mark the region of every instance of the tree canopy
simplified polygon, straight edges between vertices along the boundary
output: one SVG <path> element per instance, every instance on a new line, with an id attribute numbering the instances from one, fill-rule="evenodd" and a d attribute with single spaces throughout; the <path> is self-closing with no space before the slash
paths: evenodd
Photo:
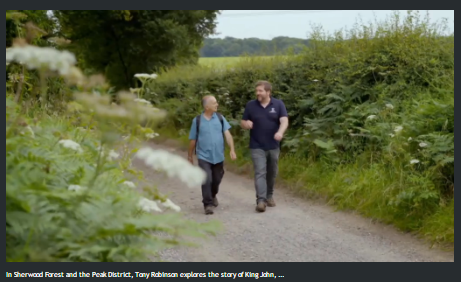
<path id="1" fill-rule="evenodd" d="M 59 23 L 61 36 L 71 41 L 69 48 L 79 55 L 81 67 L 105 74 L 111 84 L 117 88 L 124 88 L 134 85 L 134 73 L 150 73 L 179 64 L 196 62 L 198 58 L 203 39 L 214 32 L 216 25 L 216 20 L 219 10 L 110 10 L 86 11 L 54 10 L 53 13 Z"/>

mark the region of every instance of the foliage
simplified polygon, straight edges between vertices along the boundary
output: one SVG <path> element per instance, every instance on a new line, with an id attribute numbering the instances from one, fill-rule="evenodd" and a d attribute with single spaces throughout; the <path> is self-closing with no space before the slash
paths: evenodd
<path id="1" fill-rule="evenodd" d="M 41 107 L 33 106 L 35 97 L 25 97 L 22 103 L 15 102 L 13 93 L 7 93 L 6 102 L 6 261 L 52 261 L 95 262 L 152 261 L 159 250 L 187 243 L 186 237 L 197 236 L 202 237 L 215 231 L 217 223 L 200 224 L 186 220 L 176 213 L 161 213 L 163 208 L 180 211 L 179 207 L 143 179 L 142 173 L 131 166 L 132 158 L 137 156 L 140 143 L 156 136 L 152 129 L 165 116 L 162 111 L 128 93 L 117 93 L 117 104 L 111 104 L 112 98 L 103 82 L 83 76 L 74 77 L 75 72 L 68 72 L 73 66 L 56 50 L 21 45 L 12 47 L 7 54 L 7 62 L 20 61 L 20 65 L 29 68 L 36 68 L 41 78 L 43 72 L 55 75 L 79 88 L 72 95 L 73 103 L 63 102 L 64 108 L 49 107 L 48 103 L 42 103 Z M 203 180 L 203 176 L 184 160 L 167 161 L 171 156 L 166 152 L 151 151 L 141 154 L 147 164 L 185 181 L 185 175 L 195 175 L 186 181 L 196 183 Z M 46 82 L 38 88 L 46 88 Z M 162 159 L 156 158 L 155 154 L 161 155 Z"/>
<path id="2" fill-rule="evenodd" d="M 190 122 L 201 108 L 197 102 L 204 94 L 215 94 L 220 104 L 219 111 L 234 123 L 233 133 L 238 147 L 248 147 L 248 133 L 238 127 L 245 104 L 254 97 L 254 83 L 261 79 L 272 81 L 275 88 L 274 96 L 285 101 L 290 117 L 290 127 L 284 140 L 280 175 L 287 181 L 326 196 L 340 208 L 353 208 L 368 216 L 393 223 L 405 230 L 417 231 L 425 227 L 427 220 L 445 208 L 454 196 L 454 35 L 445 34 L 444 24 L 431 24 L 428 19 L 411 12 L 404 19 L 396 12 L 393 17 L 380 23 L 357 27 L 343 34 L 338 32 L 333 36 L 324 35 L 319 28 L 312 33 L 310 47 L 297 56 L 266 58 L 243 58 L 229 69 L 185 66 L 160 74 L 158 79 L 150 83 L 144 97 L 160 107 L 173 110 L 165 127 L 175 126 L 183 135 L 190 126 Z M 449 230 L 453 226 L 445 225 L 438 230 Z M 455 215 L 442 212 L 446 217 Z"/>
<path id="3" fill-rule="evenodd" d="M 214 32 L 218 10 L 123 10 L 87 11 L 53 10 L 55 15 L 61 27 L 60 31 L 63 36 L 71 41 L 70 49 L 81 56 L 81 67 L 105 74 L 111 84 L 118 89 L 134 86 L 133 76 L 137 73 L 150 73 L 182 63 L 195 63 L 198 58 L 198 50 L 202 44 L 203 38 Z"/>

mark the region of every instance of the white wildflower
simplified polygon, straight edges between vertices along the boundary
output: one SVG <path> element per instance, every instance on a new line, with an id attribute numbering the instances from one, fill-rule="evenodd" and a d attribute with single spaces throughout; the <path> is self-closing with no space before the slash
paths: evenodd
<path id="1" fill-rule="evenodd" d="M 140 74 L 136 74 L 135 77 L 141 79 L 141 80 L 144 79 L 155 79 L 157 78 L 157 74 L 147 74 L 144 73 Z"/>
<path id="2" fill-rule="evenodd" d="M 367 120 L 372 120 L 376 119 L 376 115 L 371 115 L 367 117 Z"/>
<path id="3" fill-rule="evenodd" d="M 181 157 L 163 150 L 154 150 L 150 148 L 146 147 L 141 149 L 136 153 L 136 157 L 142 160 L 149 166 L 156 170 L 160 170 L 166 172 L 169 178 L 175 177 L 180 179 L 186 185 L 191 188 L 203 184 L 206 179 L 206 173 L 200 168 L 192 165 L 188 161 Z"/>
<path id="4" fill-rule="evenodd" d="M 138 203 L 139 207 L 145 212 L 151 212 L 153 211 L 162 212 L 162 211 L 158 206 L 156 202 L 142 197 Z"/>
<path id="5" fill-rule="evenodd" d="M 131 188 L 135 189 L 136 187 L 136 186 L 133 182 L 129 181 L 125 181 L 123 184 Z"/>
<path id="6" fill-rule="evenodd" d="M 389 134 L 389 135 L 392 139 L 395 135 L 393 134 Z"/>
<path id="7" fill-rule="evenodd" d="M 145 135 L 146 137 L 146 138 L 150 139 L 154 139 L 154 138 L 159 136 L 159 134 L 157 133 L 149 133 Z"/>
<path id="8" fill-rule="evenodd" d="M 385 105 L 387 108 L 392 110 L 393 108 L 394 110 L 394 106 L 391 104 L 389 103 Z"/>
<path id="9" fill-rule="evenodd" d="M 110 161 L 117 159 L 120 155 L 113 150 L 111 150 L 108 155 L 107 160 Z"/>
<path id="10" fill-rule="evenodd" d="M 394 130 L 394 132 L 398 133 L 399 132 L 403 130 L 403 127 L 401 126 L 397 126 Z"/>
<path id="11" fill-rule="evenodd" d="M 80 145 L 80 144 L 77 143 L 71 140 L 61 140 L 60 139 L 59 144 L 66 148 L 74 150 L 80 153 L 84 152 L 83 151 Z"/>
<path id="12" fill-rule="evenodd" d="M 67 51 L 62 51 L 49 47 L 39 47 L 28 45 L 24 46 L 19 46 L 6 49 L 6 62 L 21 62 L 29 69 L 40 69 L 45 68 L 53 71 L 57 71 L 61 75 L 69 75 L 76 62 L 75 55 Z"/>
<path id="13" fill-rule="evenodd" d="M 79 185 L 70 185 L 68 188 L 69 191 L 79 191 L 85 188 L 83 187 L 82 187 Z"/>
<path id="14" fill-rule="evenodd" d="M 152 104 L 148 101 L 144 99 L 137 98 L 133 100 L 136 102 L 142 103 L 150 105 Z"/>
<path id="15" fill-rule="evenodd" d="M 170 199 L 168 199 L 164 202 L 162 202 L 162 204 L 165 208 L 173 210 L 177 212 L 180 212 L 181 210 L 181 208 L 177 205 L 173 203 Z"/>
<path id="16" fill-rule="evenodd" d="M 110 150 L 108 156 L 106 158 L 107 161 L 112 161 L 118 158 L 120 155 L 113 150 Z M 96 149 L 101 152 L 101 157 L 104 157 L 105 155 L 104 150 L 103 152 L 103 148 L 99 147 Z"/>
<path id="17" fill-rule="evenodd" d="M 35 138 L 35 136 L 34 132 L 30 126 L 26 126 L 25 128 L 27 132 L 31 135 L 31 138 Z M 22 130 L 21 135 L 25 135 L 25 132 L 23 131 Z"/>
<path id="18" fill-rule="evenodd" d="M 318 82 L 320 80 L 317 79 L 315 79 L 311 81 L 315 82 Z"/>
<path id="19" fill-rule="evenodd" d="M 428 146 L 428 145 L 429 144 L 423 142 L 419 143 L 419 146 L 422 148 L 424 148 Z"/>
<path id="20" fill-rule="evenodd" d="M 409 136 L 408 141 L 412 141 L 413 139 L 414 138 L 410 137 Z"/>
<path id="21" fill-rule="evenodd" d="M 415 159 L 414 159 L 409 162 L 412 164 L 416 164 L 420 162 L 419 160 Z"/>

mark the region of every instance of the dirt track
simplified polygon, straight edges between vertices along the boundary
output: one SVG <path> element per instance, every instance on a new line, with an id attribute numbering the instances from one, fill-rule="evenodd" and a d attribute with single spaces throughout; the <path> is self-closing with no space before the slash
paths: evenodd
<path id="1" fill-rule="evenodd" d="M 454 253 L 431 250 L 424 244 L 409 235 L 400 233 L 391 227 L 374 224 L 369 220 L 353 215 L 335 211 L 330 207 L 316 204 L 298 198 L 286 191 L 276 188 L 274 197 L 278 207 L 268 208 L 265 213 L 259 214 L 255 212 L 255 194 L 252 180 L 226 171 L 218 196 L 220 204 L 214 215 L 206 216 L 203 212 L 200 187 L 189 189 L 177 180 L 169 179 L 152 171 L 136 160 L 133 165 L 144 171 L 146 179 L 159 185 L 159 190 L 169 195 L 173 202 L 179 205 L 187 218 L 202 222 L 212 219 L 220 220 L 225 228 L 221 233 L 204 241 L 198 241 L 202 246 L 198 248 L 171 249 L 162 253 L 162 258 L 167 261 L 216 262 L 344 262 L 373 262 L 454 261 Z M 161 145 L 149 144 L 152 148 L 170 150 L 186 158 L 186 153 Z"/>

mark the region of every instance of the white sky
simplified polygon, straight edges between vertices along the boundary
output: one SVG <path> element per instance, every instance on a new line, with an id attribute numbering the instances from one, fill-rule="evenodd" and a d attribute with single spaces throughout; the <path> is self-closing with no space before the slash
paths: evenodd
<path id="1" fill-rule="evenodd" d="M 271 39 L 278 36 L 286 36 L 300 38 L 307 38 L 311 29 L 311 23 L 323 26 L 324 30 L 330 33 L 345 28 L 351 28 L 359 17 L 365 23 L 376 20 L 385 20 L 393 11 L 389 10 L 225 10 L 218 16 L 217 35 L 211 36 L 221 38 L 228 36 L 238 38 L 244 38 L 255 37 L 263 39 Z M 420 10 L 421 17 L 425 15 L 428 11 L 432 22 L 439 21 L 444 18 L 448 19 L 449 28 L 454 32 L 454 10 Z M 399 10 L 402 15 L 406 14 L 407 10 Z"/>

